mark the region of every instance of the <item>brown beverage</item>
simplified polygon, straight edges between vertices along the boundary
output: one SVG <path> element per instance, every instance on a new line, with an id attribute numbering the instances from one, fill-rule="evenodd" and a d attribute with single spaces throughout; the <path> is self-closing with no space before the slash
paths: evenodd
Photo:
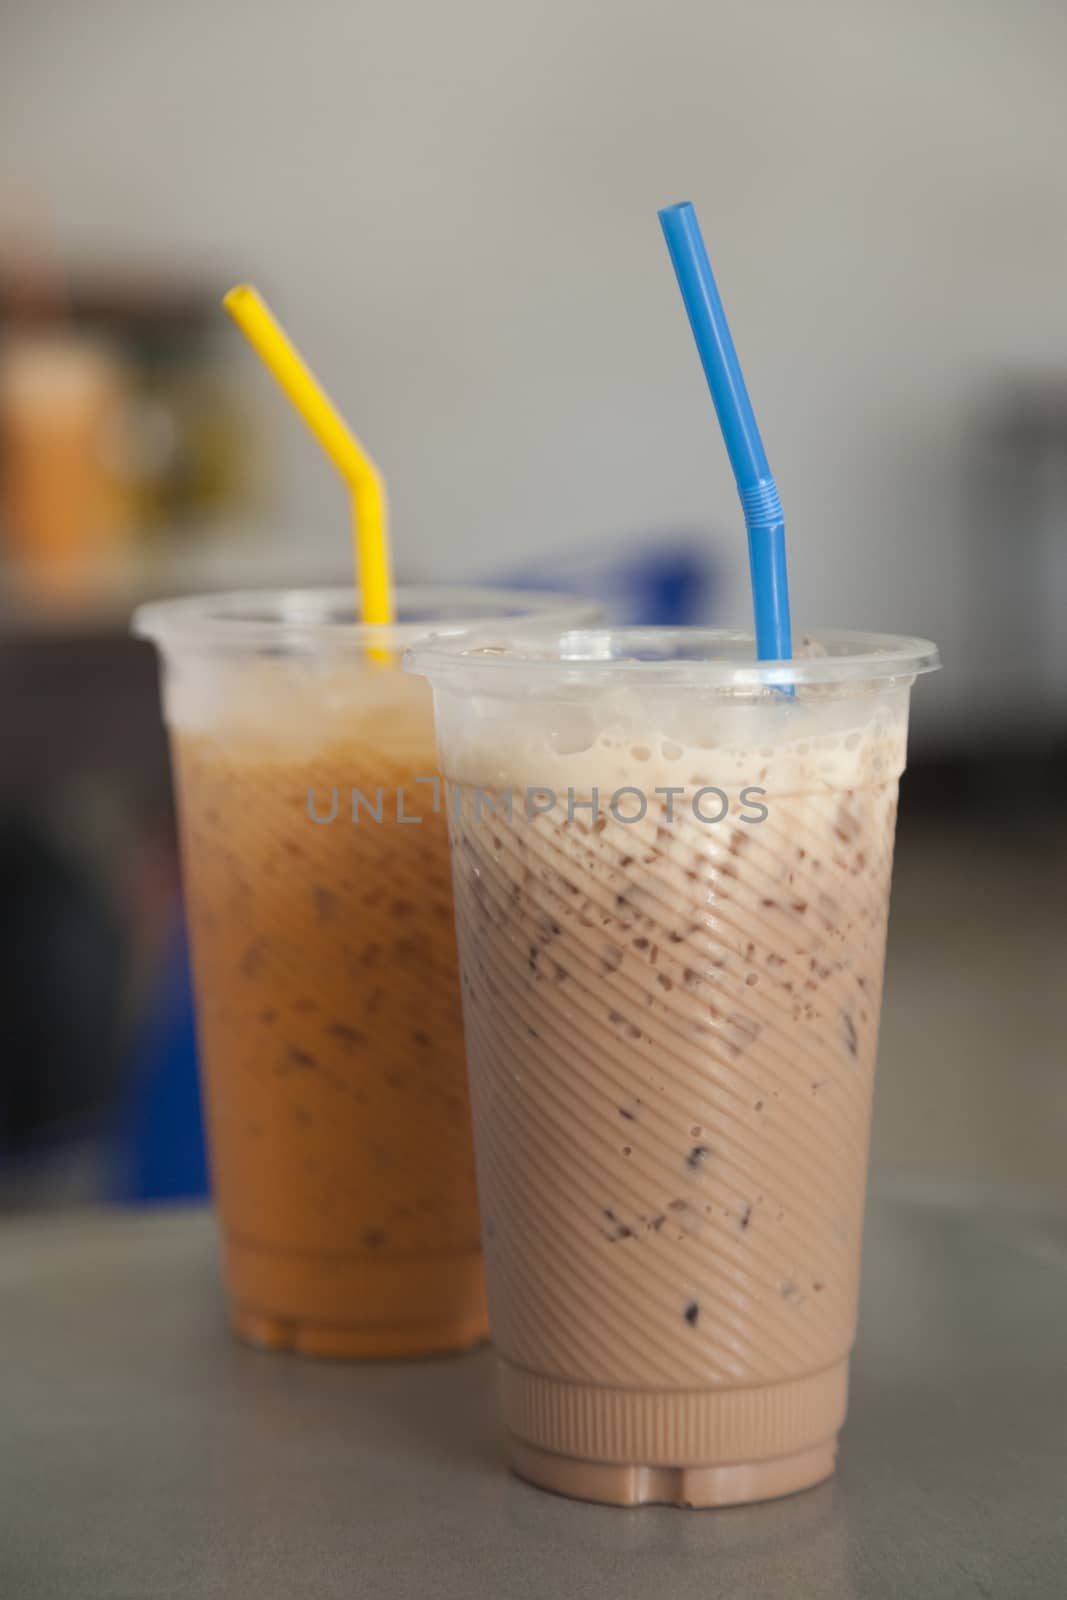
<path id="1" fill-rule="evenodd" d="M 867 679 L 833 679 L 846 657 L 808 661 L 794 697 L 729 675 L 706 637 L 643 635 L 680 658 L 658 662 L 611 659 L 629 650 L 625 633 L 518 649 L 415 651 L 435 685 L 439 748 L 449 783 L 456 900 L 492 1327 L 515 1468 L 542 1485 L 594 1500 L 708 1505 L 779 1496 L 829 1475 L 846 1406 L 849 1351 L 854 1337 L 869 1125 L 898 783 L 904 760 L 908 688 L 917 658 L 851 665 Z"/>
<path id="2" fill-rule="evenodd" d="M 372 659 L 365 635 L 334 596 L 243 597 L 154 608 L 138 624 L 162 643 L 167 664 L 166 701 L 174 754 L 212 1170 L 235 1328 L 252 1342 L 330 1356 L 402 1355 L 464 1347 L 485 1336 L 486 1321 L 445 820 L 435 801 L 436 766 L 429 690 L 399 669 L 399 650 L 433 622 L 375 633 L 393 648 Z M 510 596 L 429 596 L 431 614 L 504 611 Z"/>

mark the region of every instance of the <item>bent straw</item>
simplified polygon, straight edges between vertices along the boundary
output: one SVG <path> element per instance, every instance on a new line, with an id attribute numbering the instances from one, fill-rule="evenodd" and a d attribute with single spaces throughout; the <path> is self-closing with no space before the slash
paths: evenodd
<path id="1" fill-rule="evenodd" d="M 378 468 L 335 408 L 256 290 L 249 285 L 238 285 L 224 297 L 223 304 L 305 422 L 350 489 L 354 516 L 355 550 L 363 618 L 366 623 L 387 624 L 394 620 L 387 499 L 384 482 Z"/>
<path id="2" fill-rule="evenodd" d="M 783 513 L 693 206 L 687 202 L 664 208 L 658 213 L 733 471 L 746 522 L 758 658 L 762 660 L 789 660 L 792 654 Z"/>

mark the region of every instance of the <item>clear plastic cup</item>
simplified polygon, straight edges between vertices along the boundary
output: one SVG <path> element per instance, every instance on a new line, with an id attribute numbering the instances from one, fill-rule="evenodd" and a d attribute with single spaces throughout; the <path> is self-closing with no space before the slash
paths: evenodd
<path id="1" fill-rule="evenodd" d="M 429 690 L 399 668 L 402 650 L 424 636 L 490 617 L 588 618 L 590 605 L 554 595 L 441 588 L 399 590 L 396 626 L 364 627 L 353 590 L 235 594 L 149 605 L 136 612 L 134 630 L 157 643 L 163 659 L 164 706 L 172 741 L 213 1179 L 235 1328 L 254 1343 L 334 1356 L 393 1355 L 463 1347 L 485 1336 L 485 1312 L 445 823 L 440 809 Z"/>
<path id="2" fill-rule="evenodd" d="M 937 651 L 924 641 L 829 633 L 803 641 L 792 663 L 757 663 L 750 637 L 697 630 L 548 631 L 520 639 L 503 627 L 466 640 L 424 642 L 406 660 L 433 683 L 439 756 L 445 774 L 491 1325 L 514 1468 L 543 1487 L 608 1503 L 722 1504 L 778 1497 L 832 1473 L 854 1335 L 870 1117 L 898 785 L 904 767 L 909 691 L 916 675 L 937 666 Z"/>

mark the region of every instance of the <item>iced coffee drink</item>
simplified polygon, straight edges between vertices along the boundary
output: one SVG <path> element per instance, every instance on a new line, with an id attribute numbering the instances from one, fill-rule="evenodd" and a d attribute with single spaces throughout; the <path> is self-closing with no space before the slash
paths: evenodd
<path id="1" fill-rule="evenodd" d="M 465 616 L 537 608 L 539 597 L 400 592 L 400 625 L 372 633 L 358 624 L 352 595 L 241 596 L 147 608 L 137 622 L 164 653 L 166 710 L 172 738 L 212 1170 L 235 1328 L 255 1343 L 332 1356 L 407 1354 L 463 1347 L 484 1337 L 486 1322 L 445 819 L 439 799 L 429 690 L 399 668 L 405 643 Z"/>
<path id="2" fill-rule="evenodd" d="M 869 1126 L 897 798 L 912 678 L 936 659 L 921 643 L 840 636 L 805 644 L 805 658 L 777 669 L 756 663 L 735 638 L 651 632 L 542 637 L 521 647 L 505 636 L 415 651 L 411 663 L 433 680 L 441 764 L 448 781 L 455 892 L 492 1331 L 516 1470 L 548 1488 L 606 1502 L 711 1505 L 773 1497 L 815 1483 L 830 1474 L 846 1405 L 849 1352 L 854 1335 Z"/>

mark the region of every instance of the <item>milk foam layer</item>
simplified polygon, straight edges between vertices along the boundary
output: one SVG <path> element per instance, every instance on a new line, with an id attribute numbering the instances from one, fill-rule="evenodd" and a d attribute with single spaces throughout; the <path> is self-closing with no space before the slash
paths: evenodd
<path id="1" fill-rule="evenodd" d="M 376 754 L 384 771 L 407 759 L 419 774 L 433 758 L 432 707 L 428 686 L 400 670 L 397 662 L 379 663 L 351 653 L 341 657 L 290 654 L 259 656 L 184 653 L 166 660 L 164 700 L 167 722 L 178 733 L 207 735 L 225 742 L 235 757 L 244 751 L 249 759 L 273 751 L 282 759 L 299 759 L 337 745 L 366 752 L 361 775 L 373 779 Z"/>
<path id="2" fill-rule="evenodd" d="M 561 793 L 570 788 L 587 795 L 594 787 L 606 795 L 623 786 L 637 786 L 649 793 L 660 787 L 758 784 L 779 795 L 854 789 L 898 780 L 905 766 L 908 690 L 896 688 L 870 696 L 834 698 L 803 690 L 793 699 L 772 692 L 760 699 L 736 701 L 710 695 L 705 699 L 619 691 L 582 699 L 531 702 L 461 696 L 439 689 L 436 704 L 439 745 L 445 753 L 446 776 L 460 783 L 487 788 L 542 785 Z"/>

